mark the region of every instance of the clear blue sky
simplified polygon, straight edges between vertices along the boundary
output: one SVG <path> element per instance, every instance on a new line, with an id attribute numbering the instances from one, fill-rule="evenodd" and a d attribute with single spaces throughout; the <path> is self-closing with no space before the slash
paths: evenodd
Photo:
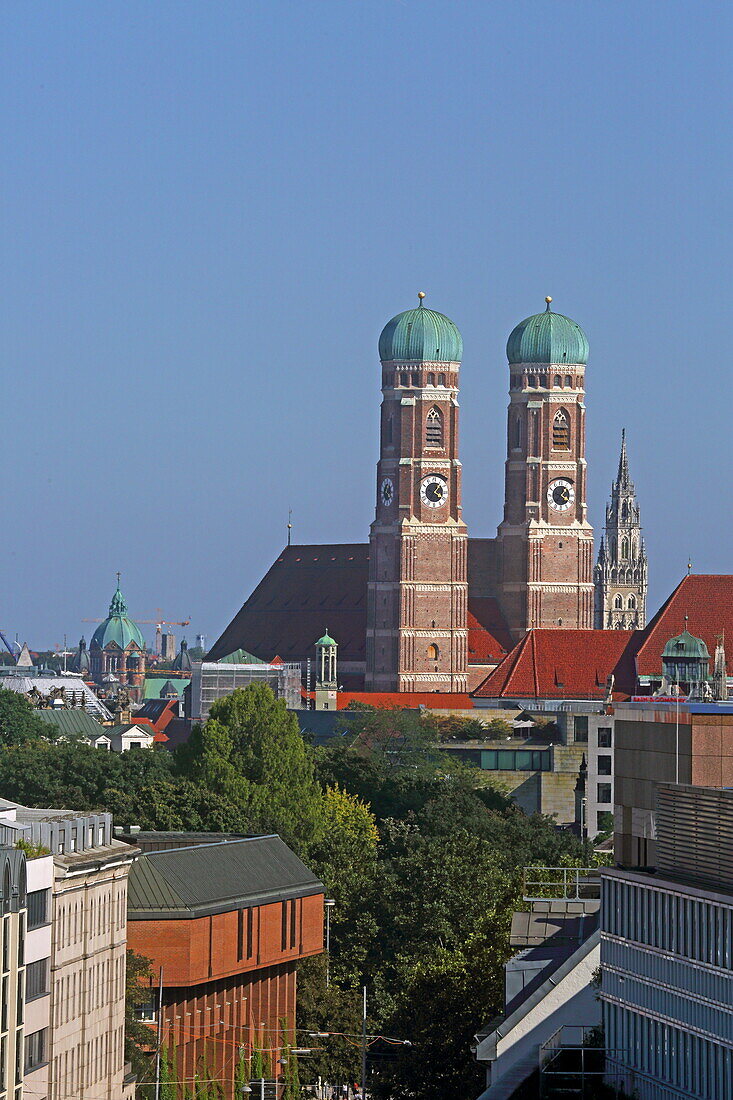
<path id="1" fill-rule="evenodd" d="M 452 316 L 464 335 L 461 455 L 465 470 L 464 514 L 473 535 L 492 535 L 501 516 L 507 376 L 504 341 L 516 321 L 542 308 L 545 294 L 589 333 L 588 444 L 591 519 L 599 528 L 624 424 L 649 547 L 652 611 L 685 571 L 688 552 L 697 572 L 731 572 L 731 230 L 733 5 L 720 3 L 439 2 L 435 0 L 52 3 L 5 0 L 0 41 L 2 450 L 0 626 L 37 647 L 80 637 L 83 618 L 105 614 L 118 568 L 133 615 L 187 618 L 213 641 L 281 548 L 290 506 L 298 541 L 364 541 L 373 515 L 379 399 L 378 334 L 384 322 L 428 292 L 427 304 Z"/>

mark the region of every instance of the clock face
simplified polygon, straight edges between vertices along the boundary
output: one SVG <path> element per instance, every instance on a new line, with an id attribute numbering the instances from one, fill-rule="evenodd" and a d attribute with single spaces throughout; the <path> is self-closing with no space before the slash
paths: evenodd
<path id="1" fill-rule="evenodd" d="M 391 478 L 386 477 L 381 481 L 380 492 L 380 498 L 384 507 L 389 507 L 392 503 L 394 499 L 394 486 Z"/>
<path id="2" fill-rule="evenodd" d="M 547 499 L 551 507 L 555 510 L 561 512 L 567 511 L 571 508 L 575 498 L 574 488 L 572 483 L 564 479 L 558 479 L 550 483 L 547 492 Z"/>
<path id="3" fill-rule="evenodd" d="M 423 479 L 421 483 L 420 492 L 420 496 L 423 503 L 432 508 L 437 508 L 446 503 L 448 498 L 448 487 L 446 479 L 439 475 L 433 474 Z"/>

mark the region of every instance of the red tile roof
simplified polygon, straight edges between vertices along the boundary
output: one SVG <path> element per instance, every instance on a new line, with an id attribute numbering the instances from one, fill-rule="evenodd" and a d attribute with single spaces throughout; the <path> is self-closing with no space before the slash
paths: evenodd
<path id="1" fill-rule="evenodd" d="M 727 641 L 726 652 L 728 674 L 733 675 L 733 575 L 715 575 L 691 574 L 682 580 L 649 623 L 644 632 L 644 639 L 638 650 L 636 661 L 638 675 L 659 675 L 661 671 L 661 655 L 667 641 L 687 628 L 693 635 L 704 640 L 710 654 L 714 654 L 718 636 L 724 634 Z"/>
<path id="2" fill-rule="evenodd" d="M 512 640 L 497 600 L 493 598 L 471 596 L 469 589 L 468 606 L 468 659 L 470 664 L 487 664 L 500 661 L 512 648 Z"/>
<path id="3" fill-rule="evenodd" d="M 634 691 L 633 661 L 628 655 L 634 635 L 632 631 L 577 630 L 565 629 L 534 629 L 529 631 L 473 694 L 478 698 L 573 698 L 602 699 L 606 697 L 608 676 L 614 675 L 614 699 L 628 698 Z"/>

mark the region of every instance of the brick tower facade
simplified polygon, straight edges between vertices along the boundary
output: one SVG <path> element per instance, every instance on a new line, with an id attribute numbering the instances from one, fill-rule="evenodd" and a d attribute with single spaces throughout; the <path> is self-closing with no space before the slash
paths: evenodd
<path id="1" fill-rule="evenodd" d="M 467 531 L 461 515 L 461 470 L 458 454 L 458 379 L 463 347 L 459 331 L 448 318 L 423 306 L 421 298 L 419 307 L 396 316 L 383 330 L 379 344 L 382 367 L 382 405 L 375 522 L 371 525 L 367 600 L 366 689 L 377 691 L 463 692 L 467 689 Z"/>
<path id="2" fill-rule="evenodd" d="M 589 629 L 593 627 L 593 530 L 587 519 L 586 491 L 584 378 L 589 346 L 581 328 L 567 317 L 551 312 L 549 297 L 546 311 L 521 322 L 511 334 L 506 348 L 510 369 L 510 398 L 508 411 L 504 518 L 497 531 L 497 593 L 511 633 L 517 638 L 530 627 Z"/>
<path id="3" fill-rule="evenodd" d="M 601 539 L 598 560 L 595 570 L 595 629 L 642 629 L 646 624 L 646 605 L 648 565 L 640 521 L 640 513 L 634 485 L 630 478 L 625 436 L 625 430 L 622 434 L 621 452 L 617 477 L 611 488 L 611 498 L 606 507 L 605 537 Z"/>

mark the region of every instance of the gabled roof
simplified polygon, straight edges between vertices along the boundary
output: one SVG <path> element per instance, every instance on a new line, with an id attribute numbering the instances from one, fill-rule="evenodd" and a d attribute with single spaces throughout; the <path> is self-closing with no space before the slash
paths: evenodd
<path id="1" fill-rule="evenodd" d="M 208 844 L 149 853 L 140 857 L 132 866 L 128 890 L 128 920 L 191 918 L 271 902 L 323 893 L 323 885 L 277 835 L 270 835 L 217 844 Z"/>
<path id="2" fill-rule="evenodd" d="M 602 699 L 606 697 L 608 676 L 614 675 L 614 699 L 628 698 L 634 692 L 635 684 L 632 659 L 629 654 L 633 631 L 556 629 L 535 628 L 529 631 L 472 695 L 477 698 L 551 698 Z"/>
<path id="3" fill-rule="evenodd" d="M 714 653 L 718 636 L 725 634 L 727 672 L 733 675 L 733 575 L 690 574 L 684 577 L 646 627 L 636 658 L 638 674 L 658 676 L 661 672 L 661 656 L 666 644 L 672 637 L 682 634 L 685 629 L 706 643 L 709 653 Z"/>

